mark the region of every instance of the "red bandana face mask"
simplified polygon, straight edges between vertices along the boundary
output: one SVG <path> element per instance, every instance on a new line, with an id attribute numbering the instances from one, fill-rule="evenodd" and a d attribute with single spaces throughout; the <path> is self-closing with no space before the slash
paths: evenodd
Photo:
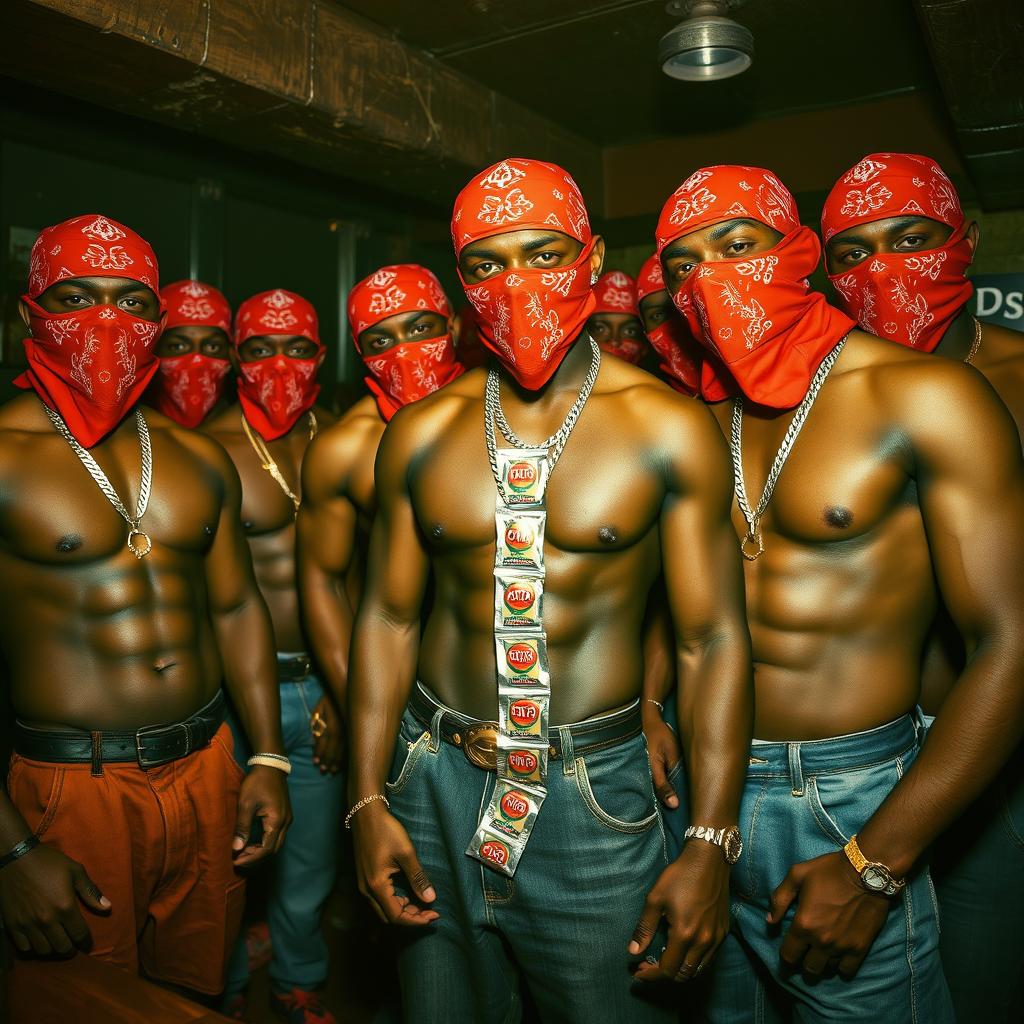
<path id="1" fill-rule="evenodd" d="M 253 362 L 240 363 L 240 378 L 238 386 L 239 401 L 247 420 L 265 440 L 273 440 L 289 432 L 301 416 L 312 408 L 321 389 L 315 378 L 324 357 L 322 350 L 318 356 L 308 359 L 301 359 L 280 355 Z"/>
<path id="2" fill-rule="evenodd" d="M 701 347 L 691 334 L 684 320 L 673 312 L 672 316 L 647 333 L 648 342 L 661 359 L 659 369 L 668 379 L 668 383 L 679 392 L 695 397 L 699 392 L 700 379 Z M 659 257 L 655 254 L 647 259 L 638 274 L 636 288 L 638 306 L 647 296 L 661 292 L 668 298 Z"/>
<path id="3" fill-rule="evenodd" d="M 158 368 L 154 348 L 162 325 L 139 318 L 113 305 L 92 306 L 66 313 L 48 313 L 34 300 L 56 282 L 81 277 L 124 277 L 158 292 L 158 270 L 155 256 L 149 244 L 127 227 L 97 214 L 70 219 L 41 232 L 33 247 L 30 259 L 29 292 L 22 297 L 29 309 L 31 336 L 24 342 L 29 368 L 14 381 L 18 387 L 34 389 L 45 404 L 59 412 L 74 437 L 88 449 L 108 435 L 138 400 Z"/>
<path id="4" fill-rule="evenodd" d="M 224 392 L 231 363 L 226 359 L 213 357 L 200 353 L 161 358 L 152 396 L 147 396 L 159 411 L 184 427 L 194 429 L 204 421 Z"/>
<path id="5" fill-rule="evenodd" d="M 640 319 L 637 303 L 636 284 L 630 276 L 620 271 L 611 271 L 602 274 L 594 288 L 596 305 L 592 315 L 609 314 L 626 314 Z M 648 348 L 641 339 L 622 338 L 617 343 L 599 342 L 599 346 L 603 351 L 638 366 Z"/>
<path id="6" fill-rule="evenodd" d="M 415 264 L 399 264 L 380 268 L 355 286 L 350 294 L 348 310 L 350 326 L 356 345 L 371 376 L 364 380 L 376 400 L 381 416 L 387 423 L 402 406 L 421 399 L 460 376 L 466 369 L 456 360 L 451 334 L 403 343 L 379 353 L 361 353 L 358 340 L 362 333 L 392 316 L 427 311 L 450 320 L 451 307 L 436 276 L 426 268 Z"/>
<path id="7" fill-rule="evenodd" d="M 457 257 L 468 244 L 486 237 L 523 230 L 553 230 L 577 240 L 585 248 L 570 266 L 547 269 L 534 268 L 510 270 L 473 285 L 461 279 L 467 296 L 475 309 L 479 337 L 524 388 L 536 391 L 550 380 L 596 306 L 590 279 L 589 261 L 594 244 L 582 195 L 572 177 L 558 166 L 530 159 L 509 158 L 485 170 L 467 184 L 456 199 L 451 226 Z"/>
<path id="8" fill-rule="evenodd" d="M 513 270 L 497 275 L 477 285 L 464 285 L 467 297 L 476 309 L 480 338 L 522 386 L 529 390 L 539 390 L 552 377 L 593 311 L 594 301 L 590 278 L 591 241 L 572 265 L 546 270 L 537 268 Z"/>
<path id="9" fill-rule="evenodd" d="M 246 419 L 265 440 L 273 440 L 289 432 L 301 416 L 313 407 L 320 390 L 315 376 L 326 355 L 318 335 L 318 319 L 313 305 L 297 294 L 280 288 L 251 296 L 238 307 L 233 342 L 237 347 L 251 337 L 286 335 L 306 337 L 315 343 L 320 351 L 313 358 L 301 359 L 281 355 L 239 364 L 238 398 Z"/>
<path id="10" fill-rule="evenodd" d="M 675 239 L 713 224 L 738 218 L 753 219 L 786 233 L 770 251 L 741 259 L 704 262 L 694 269 L 672 298 L 692 330 L 716 359 L 704 360 L 701 393 L 710 403 L 728 397 L 738 387 L 755 404 L 778 409 L 793 408 L 802 400 L 821 361 L 849 331 L 854 323 L 810 289 L 807 279 L 817 266 L 822 252 L 816 235 L 798 222 L 794 199 L 773 174 L 758 168 L 729 165 L 698 170 L 670 199 L 662 212 L 657 231 L 659 253 Z"/>
<path id="11" fill-rule="evenodd" d="M 973 257 L 969 241 L 965 235 L 964 218 L 953 184 L 930 158 L 909 154 L 878 153 L 864 158 L 841 178 L 827 198 L 822 217 L 823 235 L 827 240 L 855 225 L 900 216 L 923 216 L 954 228 L 949 240 L 940 248 L 910 253 L 887 253 L 870 256 L 852 269 L 829 275 L 842 307 L 857 320 L 863 329 L 876 335 L 925 352 L 932 352 L 972 294 L 972 286 L 964 274 Z"/>

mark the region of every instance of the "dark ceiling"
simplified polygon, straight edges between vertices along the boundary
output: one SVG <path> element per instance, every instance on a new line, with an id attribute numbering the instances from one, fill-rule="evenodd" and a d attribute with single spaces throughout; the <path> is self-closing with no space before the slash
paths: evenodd
<path id="1" fill-rule="evenodd" d="M 716 130 L 782 114 L 847 104 L 917 90 L 939 93 L 920 25 L 910 0 L 749 0 L 731 15 L 751 30 L 755 40 L 755 63 L 747 73 L 718 83 L 684 83 L 662 75 L 655 58 L 658 39 L 680 20 L 666 13 L 664 0 L 438 0 L 420 4 L 402 0 L 343 0 L 342 5 L 484 84 L 602 146 Z"/>

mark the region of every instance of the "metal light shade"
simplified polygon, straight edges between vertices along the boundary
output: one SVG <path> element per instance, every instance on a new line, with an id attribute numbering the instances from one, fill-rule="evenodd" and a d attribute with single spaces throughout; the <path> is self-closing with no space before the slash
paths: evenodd
<path id="1" fill-rule="evenodd" d="M 754 49 L 752 33 L 744 26 L 728 18 L 713 16 L 705 16 L 684 21 L 665 34 L 659 42 L 659 58 L 663 72 L 674 78 L 692 81 L 702 81 L 722 79 L 736 75 L 751 67 Z"/>

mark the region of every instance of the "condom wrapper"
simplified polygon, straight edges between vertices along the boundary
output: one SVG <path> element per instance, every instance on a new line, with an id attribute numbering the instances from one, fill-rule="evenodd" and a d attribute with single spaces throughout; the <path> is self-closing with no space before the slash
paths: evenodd
<path id="1" fill-rule="evenodd" d="M 494 627 L 496 632 L 510 630 L 541 633 L 541 614 L 543 598 L 543 578 L 520 573 L 512 574 L 495 570 L 495 618 Z"/>
<path id="2" fill-rule="evenodd" d="M 499 504 L 495 514 L 497 539 L 496 546 L 495 569 L 505 571 L 525 570 L 542 577 L 545 570 L 544 553 L 544 540 L 546 517 L 545 512 L 509 512 L 499 497 Z"/>
<path id="3" fill-rule="evenodd" d="M 539 509 L 544 507 L 548 468 L 547 451 L 543 449 L 498 449 L 497 454 L 497 463 L 500 482 L 499 489 L 499 500 L 508 510 L 525 509 Z"/>

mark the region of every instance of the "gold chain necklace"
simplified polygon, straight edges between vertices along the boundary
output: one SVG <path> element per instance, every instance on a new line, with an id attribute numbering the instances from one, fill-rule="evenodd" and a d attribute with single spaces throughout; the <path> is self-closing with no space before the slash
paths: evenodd
<path id="1" fill-rule="evenodd" d="M 980 321 L 974 316 L 974 338 L 970 349 L 964 360 L 965 364 L 969 365 L 973 365 L 973 361 L 976 356 L 979 349 L 982 338 L 982 326 Z"/>
<path id="2" fill-rule="evenodd" d="M 243 411 L 240 412 L 243 430 L 256 454 L 261 461 L 262 467 L 278 484 L 282 490 L 292 501 L 297 515 L 301 500 L 291 489 L 262 437 L 250 426 Z M 311 409 L 308 413 L 309 421 L 309 437 L 311 441 L 316 435 L 318 427 L 317 420 L 314 412 Z"/>

